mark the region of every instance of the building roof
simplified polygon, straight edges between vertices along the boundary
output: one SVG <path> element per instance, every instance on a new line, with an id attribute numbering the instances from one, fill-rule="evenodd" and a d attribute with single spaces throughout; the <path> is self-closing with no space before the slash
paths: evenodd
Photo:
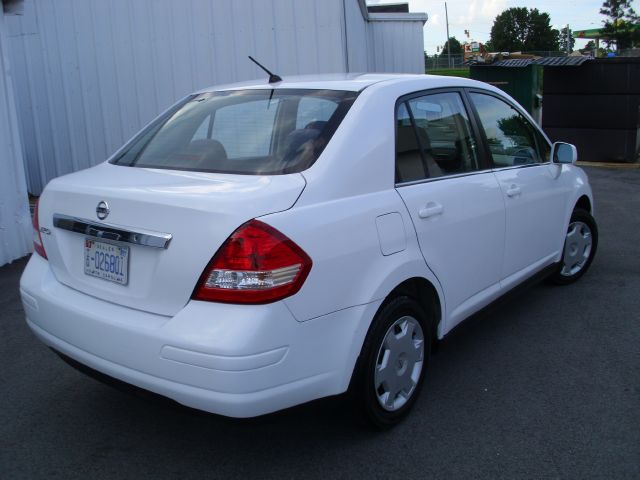
<path id="1" fill-rule="evenodd" d="M 409 7 L 408 3 L 392 3 L 394 4 L 371 5 L 367 5 L 368 12 L 373 13 L 409 13 Z"/>
<path id="2" fill-rule="evenodd" d="M 24 0 L 0 0 L 0 7 L 4 12 L 6 14 L 22 15 L 24 12 Z"/>
<path id="3" fill-rule="evenodd" d="M 416 12 L 409 12 L 408 4 L 400 3 L 389 5 L 368 6 L 365 0 L 357 0 L 364 19 L 368 22 L 400 21 L 413 22 L 419 21 L 425 24 L 428 19 L 428 15 L 426 13 Z M 406 5 L 406 9 L 402 6 L 402 5 Z"/>

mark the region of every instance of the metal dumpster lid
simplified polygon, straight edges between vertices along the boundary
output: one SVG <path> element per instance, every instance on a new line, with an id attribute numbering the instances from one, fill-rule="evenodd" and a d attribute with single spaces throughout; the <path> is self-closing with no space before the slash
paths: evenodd
<path id="1" fill-rule="evenodd" d="M 490 64 L 483 64 L 477 63 L 473 65 L 492 67 L 507 67 L 514 68 L 525 67 L 529 65 L 554 66 L 579 66 L 591 59 L 591 57 L 581 56 L 567 56 L 565 57 L 546 57 L 534 59 L 505 59 L 494 62 Z"/>

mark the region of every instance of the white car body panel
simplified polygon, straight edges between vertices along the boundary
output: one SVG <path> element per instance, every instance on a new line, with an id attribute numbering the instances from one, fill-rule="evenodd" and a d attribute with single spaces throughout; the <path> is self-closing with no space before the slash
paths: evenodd
<path id="1" fill-rule="evenodd" d="M 595 215 L 595 207 L 592 190 L 585 172 L 580 168 L 574 165 L 562 165 L 559 174 L 560 177 L 564 176 L 564 183 L 568 190 L 566 202 L 564 206 L 564 230 L 565 232 L 570 222 L 571 215 L 575 206 L 581 198 L 588 198 L 590 209 L 592 215 Z M 559 252 L 556 261 L 560 260 L 564 239 L 559 239 Z"/>
<path id="2" fill-rule="evenodd" d="M 393 189 L 383 192 L 301 207 L 263 217 L 261 219 L 281 231 L 286 231 L 288 236 L 305 250 L 314 260 L 314 265 L 300 292 L 284 301 L 298 321 L 305 321 L 335 311 L 384 299 L 393 288 L 403 281 L 387 283 L 386 276 L 406 279 L 416 277 L 435 279 L 421 257 L 415 234 L 412 230 L 411 221 L 401 200 Z M 406 237 L 406 249 L 390 255 L 382 254 L 375 221 L 377 216 L 395 212 L 402 216 L 404 225 L 410 233 Z M 399 269 L 401 273 L 394 273 Z"/>
<path id="3" fill-rule="evenodd" d="M 425 182 L 397 187 L 410 213 L 425 260 L 439 280 L 446 295 L 445 302 L 449 315 L 446 322 L 447 331 L 463 318 L 464 313 L 473 310 L 475 303 L 485 298 L 483 294 L 499 290 L 501 268 L 505 230 L 504 205 L 500 188 L 491 171 L 451 178 L 444 177 Z M 425 208 L 437 209 L 435 214 L 424 218 L 421 214 Z"/>
<path id="4" fill-rule="evenodd" d="M 560 260 L 566 229 L 575 204 L 584 196 L 594 205 L 586 175 L 576 166 L 551 164 L 477 173 L 402 186 L 395 186 L 395 107 L 397 99 L 412 92 L 448 87 L 484 89 L 509 98 L 496 88 L 471 80 L 417 75 L 340 75 L 285 79 L 276 88 L 362 91 L 317 161 L 302 173 L 268 176 L 215 174 L 114 166 L 108 163 L 52 181 L 40 199 L 40 226 L 50 232 L 41 236 L 50 261 L 34 254 L 21 278 L 21 294 L 29 326 L 46 345 L 96 370 L 202 410 L 237 417 L 260 415 L 346 390 L 369 327 L 381 304 L 397 286 L 410 279 L 419 279 L 431 286 L 438 304 L 437 338 L 442 338 L 455 325 L 537 271 Z M 292 296 L 266 305 L 239 305 L 190 300 L 193 289 L 204 268 L 226 238 L 239 226 L 254 217 L 280 231 L 307 253 L 314 263 L 301 289 Z M 130 284 L 125 287 L 84 275 L 82 268 L 82 235 L 53 227 L 53 214 L 62 214 L 94 221 L 99 200 L 110 203 L 109 224 L 172 234 L 167 250 L 131 246 Z M 203 90 L 265 89 L 271 86 L 261 81 Z M 420 219 L 419 211 L 431 202 L 442 205 L 442 214 Z M 507 199 L 504 188 L 518 182 L 523 195 Z M 544 239 L 533 238 L 531 219 Z"/>
<path id="5" fill-rule="evenodd" d="M 552 262 L 562 250 L 562 246 L 557 243 L 557 232 L 562 230 L 565 219 L 565 211 L 557 206 L 565 204 L 569 198 L 568 175 L 560 175 L 562 166 L 551 164 L 542 164 L 520 168 L 501 169 L 494 172 L 503 192 L 506 211 L 506 231 L 502 272 L 502 278 L 512 277 L 513 282 L 517 282 L 527 276 L 527 267 L 536 264 L 544 259 L 548 260 L 547 264 Z M 511 190 L 516 191 L 510 194 Z"/>
<path id="6" fill-rule="evenodd" d="M 53 180 L 42 195 L 41 226 L 50 230 L 51 235 L 43 235 L 43 242 L 57 279 L 64 284 L 98 298 L 130 307 L 163 315 L 174 315 L 187 304 L 197 281 L 192 272 L 201 272 L 222 243 L 242 223 L 261 215 L 290 208 L 295 202 L 306 184 L 300 174 L 272 176 L 222 175 L 217 174 L 123 167 L 104 163 L 95 167 Z M 97 203 L 106 200 L 112 211 L 105 224 L 171 234 L 170 246 L 166 250 L 131 245 L 129 286 L 124 290 L 120 285 L 85 275 L 83 268 L 83 236 L 53 227 L 53 214 L 60 213 L 74 217 L 95 221 Z"/>
<path id="7" fill-rule="evenodd" d="M 214 304 L 192 301 L 174 317 L 152 314 L 117 305 L 82 294 L 58 282 L 45 260 L 35 255 L 29 262 L 21 283 L 21 294 L 29 326 L 44 343 L 86 365 L 116 378 L 171 398 L 187 406 L 235 417 L 246 417 L 264 414 L 323 396 L 341 393 L 347 388 L 352 372 L 344 365 L 354 365 L 360 350 L 353 347 L 366 333 L 367 321 L 379 307 L 380 301 L 353 307 L 305 322 L 296 321 L 283 302 L 257 306 Z"/>

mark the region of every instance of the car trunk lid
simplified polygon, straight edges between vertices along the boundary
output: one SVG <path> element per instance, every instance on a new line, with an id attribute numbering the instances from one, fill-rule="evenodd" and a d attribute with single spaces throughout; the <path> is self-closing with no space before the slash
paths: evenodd
<path id="1" fill-rule="evenodd" d="M 43 241 L 52 270 L 59 281 L 70 287 L 103 300 L 154 313 L 171 316 L 177 313 L 189 300 L 200 275 L 216 251 L 235 229 L 250 219 L 292 208 L 306 184 L 301 174 L 265 176 L 236 175 L 124 167 L 104 163 L 93 168 L 53 180 L 43 194 L 40 204 L 40 226 L 44 232 Z M 85 274 L 87 238 L 119 247 L 128 247 L 128 269 L 126 286 Z M 102 220 L 97 217 L 97 206 L 105 201 L 109 208 L 108 216 Z M 84 225 L 91 224 L 92 228 L 69 228 L 74 220 Z M 54 225 L 54 216 L 63 220 Z M 128 237 L 121 232 L 132 232 Z"/>

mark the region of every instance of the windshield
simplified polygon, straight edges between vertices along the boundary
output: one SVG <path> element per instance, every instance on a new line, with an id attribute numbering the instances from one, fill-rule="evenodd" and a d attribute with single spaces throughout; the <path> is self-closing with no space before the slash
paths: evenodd
<path id="1" fill-rule="evenodd" d="M 357 96 L 356 92 L 313 90 L 268 89 L 264 90 L 242 90 L 207 93 L 191 97 L 157 120 L 130 142 L 112 163 L 124 166 L 239 174 L 270 175 L 299 172 L 311 166 L 324 149 Z"/>

